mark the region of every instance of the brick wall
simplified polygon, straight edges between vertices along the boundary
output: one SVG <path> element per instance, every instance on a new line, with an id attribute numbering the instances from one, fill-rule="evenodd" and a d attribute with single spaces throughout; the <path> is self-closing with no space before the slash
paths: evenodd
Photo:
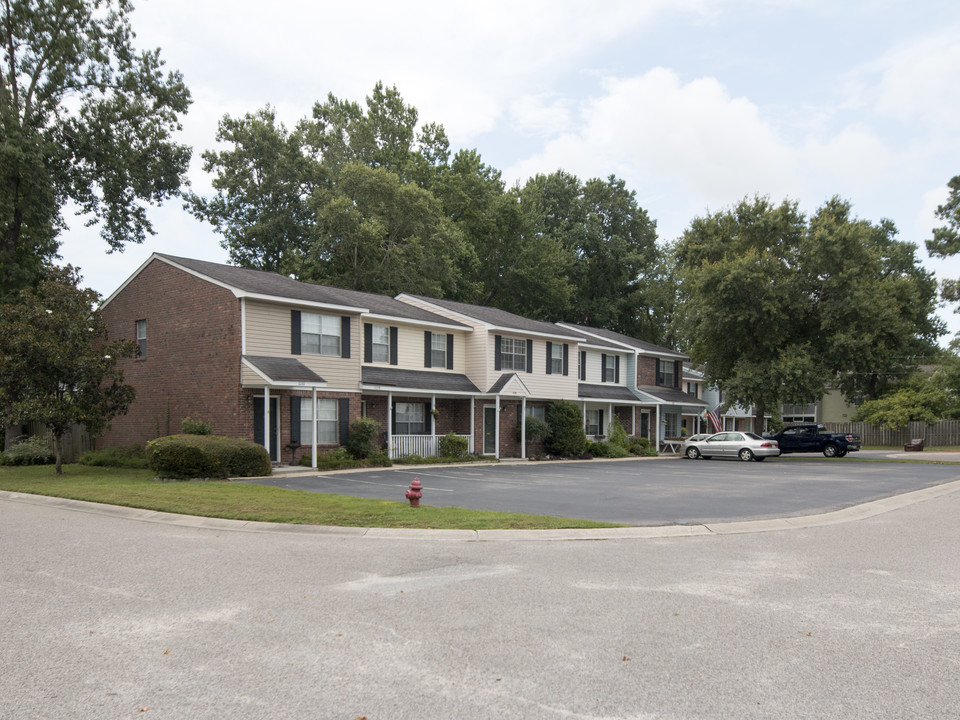
<path id="1" fill-rule="evenodd" d="M 248 434 L 241 415 L 240 364 L 241 337 L 239 300 L 229 291 L 172 267 L 155 259 L 102 310 L 111 339 L 136 339 L 136 320 L 146 320 L 146 357 L 120 361 L 126 382 L 136 387 L 137 396 L 126 415 L 115 418 L 110 429 L 96 442 L 97 448 L 141 444 L 156 437 L 179 432 L 181 420 L 187 416 L 210 423 L 215 434 L 252 438 L 252 419 Z"/>
<path id="2" fill-rule="evenodd" d="M 657 365 L 657 359 L 653 358 L 638 356 L 637 361 L 637 386 L 655 386 L 657 383 L 657 375 L 656 371 Z"/>

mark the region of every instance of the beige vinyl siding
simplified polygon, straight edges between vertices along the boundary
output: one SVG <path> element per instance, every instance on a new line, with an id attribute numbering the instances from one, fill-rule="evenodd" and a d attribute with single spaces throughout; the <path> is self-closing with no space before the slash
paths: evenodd
<path id="1" fill-rule="evenodd" d="M 344 313 L 334 311 L 323 311 L 316 308 L 249 300 L 245 301 L 245 354 L 253 356 L 294 357 L 325 380 L 329 389 L 344 389 L 353 390 L 359 388 L 361 378 L 362 344 L 362 328 L 359 316 L 351 316 L 351 357 L 347 359 L 307 353 L 295 356 L 291 354 L 291 309 L 298 309 L 302 312 L 326 314 L 341 317 Z"/>
<path id="2" fill-rule="evenodd" d="M 486 351 L 492 376 L 491 384 L 505 373 L 515 372 L 533 398 L 577 400 L 578 396 L 578 383 L 576 369 L 576 355 L 579 345 L 573 341 L 568 342 L 568 375 L 556 374 L 546 374 L 546 340 L 533 338 L 533 349 L 532 372 L 506 370 L 496 371 L 494 359 L 496 335 L 520 339 L 526 343 L 527 338 L 518 333 L 496 332 L 490 331 L 488 335 Z M 564 344 L 558 339 L 549 342 Z"/>
<path id="3" fill-rule="evenodd" d="M 394 324 L 398 329 L 398 365 L 399 369 L 439 371 L 460 374 L 464 374 L 466 370 L 464 333 L 441 328 L 431 328 L 423 326 L 407 326 Z M 426 330 L 440 335 L 454 334 L 454 365 L 452 371 L 444 367 L 425 368 L 425 334 Z"/>
<path id="4" fill-rule="evenodd" d="M 619 385 L 627 386 L 628 377 L 627 368 L 627 358 L 623 355 L 613 351 L 605 353 L 601 351 L 587 350 L 587 374 L 585 382 L 591 384 L 599 384 L 603 382 L 603 369 L 602 365 L 603 355 L 620 357 L 620 370 Z"/>

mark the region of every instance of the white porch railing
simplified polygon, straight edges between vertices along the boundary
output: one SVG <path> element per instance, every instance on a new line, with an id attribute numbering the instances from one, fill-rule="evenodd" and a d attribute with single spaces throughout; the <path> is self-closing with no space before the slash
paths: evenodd
<path id="1" fill-rule="evenodd" d="M 439 442 L 443 436 L 439 435 L 392 435 L 392 457 L 398 458 L 413 455 L 424 457 L 439 455 Z M 468 440 L 468 453 L 473 453 L 473 438 L 467 435 L 458 435 Z"/>

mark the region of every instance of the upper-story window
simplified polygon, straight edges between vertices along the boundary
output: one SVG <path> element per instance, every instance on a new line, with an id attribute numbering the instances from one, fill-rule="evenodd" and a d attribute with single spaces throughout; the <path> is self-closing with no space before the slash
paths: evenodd
<path id="1" fill-rule="evenodd" d="M 385 363 L 390 361 L 390 329 L 386 326 L 373 325 L 371 333 L 372 351 L 372 362 L 380 362 Z"/>
<path id="2" fill-rule="evenodd" d="M 686 393 L 695 396 L 699 395 L 698 394 L 698 383 L 688 382 L 686 385 Z"/>
<path id="3" fill-rule="evenodd" d="M 616 364 L 617 356 L 613 355 L 604 355 L 603 378 L 603 382 L 616 382 Z"/>
<path id="4" fill-rule="evenodd" d="M 550 370 L 551 374 L 563 374 L 563 345 L 561 344 L 554 343 L 549 345 L 550 349 Z"/>
<path id="5" fill-rule="evenodd" d="M 657 384 L 661 386 L 670 387 L 676 387 L 675 365 L 673 361 L 657 359 L 658 371 Z"/>
<path id="6" fill-rule="evenodd" d="M 306 353 L 335 356 L 341 356 L 341 334 L 342 322 L 340 317 L 303 312 L 301 316 L 301 352 Z"/>
<path id="7" fill-rule="evenodd" d="M 431 336 L 431 367 L 438 368 L 447 368 L 447 334 L 433 333 Z"/>
<path id="8" fill-rule="evenodd" d="M 146 354 L 146 320 L 136 320 L 136 341 L 138 345 L 137 358 L 143 358 Z"/>
<path id="9" fill-rule="evenodd" d="M 501 343 L 501 365 L 502 369 L 509 369 L 521 371 L 526 371 L 527 366 L 526 353 L 527 346 L 525 340 L 503 337 Z"/>

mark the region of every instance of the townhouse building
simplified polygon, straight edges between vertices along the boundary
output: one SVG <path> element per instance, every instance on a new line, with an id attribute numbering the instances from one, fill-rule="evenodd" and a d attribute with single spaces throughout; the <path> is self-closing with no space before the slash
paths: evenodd
<path id="1" fill-rule="evenodd" d="M 287 463 L 346 444 L 350 422 L 362 416 L 377 420 L 390 456 L 437 454 L 439 438 L 450 432 L 466 437 L 470 451 L 496 457 L 526 457 L 525 416 L 542 416 L 550 402 L 570 399 L 583 407 L 587 434 L 602 439 L 615 413 L 630 434 L 661 438 L 679 430 L 680 417 L 694 399 L 678 386 L 684 355 L 607 331 L 531 320 L 496 309 L 409 294 L 392 297 L 299 282 L 277 274 L 155 253 L 100 306 L 112 338 L 136 338 L 139 356 L 122 361 L 126 380 L 137 389 L 137 397 L 125 416 L 117 419 L 99 444 L 106 446 L 138 444 L 179 430 L 180 420 L 189 416 L 210 423 L 216 434 L 248 438 L 267 447 L 273 461 Z"/>

